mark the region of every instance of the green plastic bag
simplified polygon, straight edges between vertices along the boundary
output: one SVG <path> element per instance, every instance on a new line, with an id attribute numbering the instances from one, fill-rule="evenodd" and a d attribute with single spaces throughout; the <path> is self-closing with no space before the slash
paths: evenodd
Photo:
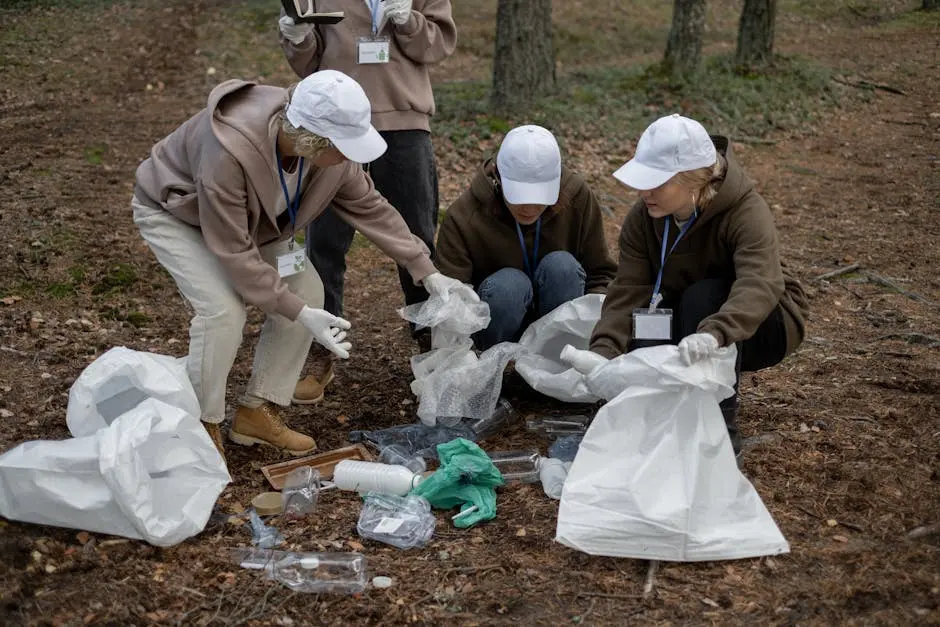
<path id="1" fill-rule="evenodd" d="M 411 493 L 426 498 L 434 508 L 447 509 L 460 506 L 462 512 L 453 518 L 455 526 L 461 528 L 470 527 L 481 521 L 490 520 L 496 517 L 496 498 L 495 487 L 504 483 L 501 473 L 493 464 L 489 457 L 478 445 L 465 439 L 459 438 L 437 446 L 440 463 L 439 469 L 416 486 Z M 469 509 L 475 506 L 475 510 Z"/>

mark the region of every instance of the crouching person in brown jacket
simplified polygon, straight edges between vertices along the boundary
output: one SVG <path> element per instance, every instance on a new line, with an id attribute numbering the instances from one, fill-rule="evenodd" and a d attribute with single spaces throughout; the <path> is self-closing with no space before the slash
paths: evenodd
<path id="1" fill-rule="evenodd" d="M 323 288 L 319 277 L 294 237 L 331 204 L 343 218 L 407 270 L 431 292 L 446 289 L 450 280 L 435 271 L 426 246 L 410 232 L 403 219 L 376 190 L 360 164 L 371 162 L 384 152 L 386 144 L 370 124 L 371 108 L 363 89 L 350 77 L 334 70 L 311 74 L 291 90 L 234 80 L 221 84 L 212 91 L 206 107 L 157 144 L 138 169 L 132 206 L 135 223 L 160 263 L 166 268 L 193 309 L 187 369 L 199 401 L 206 429 L 222 453 L 220 425 L 224 418 L 226 381 L 242 339 L 247 303 L 257 306 L 267 314 L 255 352 L 252 375 L 233 420 L 228 438 L 241 445 L 269 444 L 298 456 L 316 448 L 314 439 L 285 427 L 276 407 L 289 405 L 312 339 L 344 359 L 352 346 L 344 339 L 350 323 L 323 310 Z"/>
<path id="2" fill-rule="evenodd" d="M 803 339 L 807 302 L 800 284 L 782 268 L 775 224 L 768 205 L 757 192 L 734 157 L 727 137 L 709 136 L 699 122 L 673 114 L 655 121 L 641 136 L 634 158 L 613 174 L 618 180 L 640 192 L 640 198 L 624 221 L 619 242 L 620 260 L 617 274 L 610 288 L 587 352 L 565 348 L 566 360 L 584 373 L 610 358 L 634 349 L 664 343 L 678 344 L 680 355 L 687 365 L 707 357 L 720 347 L 738 344 L 737 372 L 759 370 L 776 364 L 796 349 Z M 741 450 L 736 418 L 737 393 L 720 404 L 736 455 Z M 650 311 L 654 308 L 672 310 L 671 320 Z"/>
<path id="3" fill-rule="evenodd" d="M 476 347 L 484 350 L 500 342 L 516 340 L 528 324 L 564 303 L 589 293 L 604 293 L 616 270 L 604 238 L 601 212 L 595 196 L 581 177 L 562 166 L 559 148 L 554 136 L 542 127 L 529 125 L 513 129 L 504 138 L 494 163 L 490 160 L 485 162 L 467 190 L 449 207 L 439 233 L 435 261 L 443 274 L 474 286 L 481 299 L 489 304 L 491 317 L 490 326 L 474 335 Z"/>

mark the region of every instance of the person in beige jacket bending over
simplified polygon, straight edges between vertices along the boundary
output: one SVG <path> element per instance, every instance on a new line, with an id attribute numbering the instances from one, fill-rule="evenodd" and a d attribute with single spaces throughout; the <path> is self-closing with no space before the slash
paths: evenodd
<path id="1" fill-rule="evenodd" d="M 434 294 L 451 288 L 455 281 L 437 273 L 426 246 L 412 234 L 398 212 L 377 192 L 360 164 L 371 162 L 383 153 L 387 145 L 370 123 L 371 105 L 360 85 L 344 73 L 329 70 L 314 73 L 290 89 L 231 80 L 213 89 L 207 106 L 154 146 L 149 157 L 138 167 L 132 209 L 141 234 L 195 311 L 191 323 L 187 369 L 201 406 L 203 424 L 222 454 L 220 423 L 224 420 L 226 381 L 242 339 L 247 303 L 261 308 L 267 315 L 255 353 L 251 379 L 232 421 L 228 439 L 242 445 L 270 444 L 297 456 L 317 448 L 314 439 L 285 427 L 276 406 L 288 406 L 313 339 L 341 358 L 348 358 L 351 345 L 345 338 L 350 323 L 323 310 L 323 285 L 295 237 L 328 206 L 408 271 L 412 279 Z"/>

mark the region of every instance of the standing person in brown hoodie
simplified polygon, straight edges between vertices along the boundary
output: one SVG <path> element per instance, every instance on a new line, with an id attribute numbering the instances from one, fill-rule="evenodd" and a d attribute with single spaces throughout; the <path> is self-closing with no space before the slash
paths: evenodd
<path id="1" fill-rule="evenodd" d="M 453 54 L 457 35 L 449 0 L 315 0 L 314 7 L 317 12 L 343 11 L 346 17 L 336 24 L 297 24 L 283 12 L 279 21 L 280 39 L 289 64 L 301 78 L 317 70 L 336 69 L 359 80 L 372 104 L 372 123 L 388 144 L 388 151 L 366 166 L 376 188 L 401 214 L 410 229 L 432 251 L 438 216 L 438 179 L 430 132 L 430 118 L 434 112 L 434 101 L 428 68 Z M 336 213 L 328 209 L 307 229 L 307 253 L 324 283 L 326 311 L 342 316 L 345 257 L 354 238 L 354 229 L 338 219 Z M 307 375 L 299 382 L 293 400 L 298 403 L 312 403 L 321 400 L 324 388 L 334 379 L 331 354 L 314 346 Z M 405 268 L 398 267 L 405 305 L 426 301 L 427 291 L 412 282 Z M 425 331 L 415 337 L 426 350 L 430 337 Z"/>
<path id="2" fill-rule="evenodd" d="M 562 358 L 584 373 L 609 359 L 637 348 L 666 343 L 678 344 L 680 356 L 688 364 L 708 357 L 721 347 L 737 343 L 737 372 L 758 370 L 777 364 L 801 344 L 808 307 L 801 285 L 783 269 L 773 215 L 734 157 L 727 137 L 709 136 L 700 123 L 676 114 L 658 119 L 641 135 L 634 158 L 613 174 L 618 180 L 640 192 L 640 198 L 626 218 L 621 231 L 619 270 L 610 288 L 587 352 L 565 347 Z M 741 450 L 736 418 L 737 393 L 720 403 L 735 453 Z M 655 313 L 654 309 L 671 309 L 671 314 Z"/>
<path id="3" fill-rule="evenodd" d="M 378 193 L 360 164 L 375 160 L 385 149 L 385 143 L 370 123 L 370 104 L 360 85 L 341 72 L 325 71 L 311 75 L 290 90 L 232 79 L 212 90 L 206 107 L 157 144 L 138 168 L 132 205 L 135 224 L 161 264 L 167 269 L 193 310 L 187 369 L 201 406 L 203 423 L 218 448 L 223 452 L 220 424 L 224 419 L 226 381 L 242 339 L 247 303 L 257 306 L 267 314 L 256 349 L 251 379 L 234 417 L 228 438 L 241 445 L 269 444 L 298 456 L 316 448 L 314 439 L 285 427 L 276 406 L 288 406 L 313 339 L 343 359 L 352 346 L 344 339 L 350 323 L 323 310 L 323 289 L 319 278 L 301 249 L 294 249 L 295 230 L 302 229 L 329 205 L 435 294 L 449 289 L 454 282 L 436 272 L 424 243 L 412 235 L 398 213 Z"/>
<path id="4" fill-rule="evenodd" d="M 490 326 L 474 335 L 475 346 L 484 350 L 500 342 L 517 340 L 528 324 L 564 303 L 588 293 L 604 293 L 617 270 L 605 242 L 600 208 L 592 191 L 580 176 L 562 167 L 559 147 L 551 132 L 539 126 L 528 125 L 512 129 L 501 143 L 495 163 L 486 161 L 465 192 L 448 208 L 438 238 L 435 262 L 445 275 L 474 286 L 483 301 L 489 303 L 491 318 Z"/>

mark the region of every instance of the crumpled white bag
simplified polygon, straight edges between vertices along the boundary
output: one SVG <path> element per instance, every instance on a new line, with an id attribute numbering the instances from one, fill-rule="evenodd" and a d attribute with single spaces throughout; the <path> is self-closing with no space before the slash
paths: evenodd
<path id="1" fill-rule="evenodd" d="M 587 386 L 601 398 L 613 399 L 601 408 L 584 437 L 563 487 L 555 540 L 590 554 L 664 561 L 696 561 L 745 558 L 789 552 L 789 547 L 751 483 L 739 472 L 718 402 L 733 394 L 735 347 L 724 348 L 717 357 L 686 366 L 682 363 L 676 346 L 666 345 L 633 351 L 598 367 L 587 379 Z"/>
<path id="2" fill-rule="evenodd" d="M 568 343 L 578 349 L 588 349 L 593 328 L 599 319 L 604 299 L 603 294 L 588 294 L 565 303 L 534 322 L 526 329 L 519 341 L 521 349 L 515 361 L 515 369 L 532 388 L 541 393 L 564 402 L 595 402 L 600 399 L 588 389 L 584 376 L 560 359 L 561 350 Z"/>
<path id="3" fill-rule="evenodd" d="M 0 456 L 0 516 L 25 522 L 88 530 L 144 540 L 158 546 L 172 546 L 203 530 L 219 495 L 230 480 L 225 464 L 198 418 L 156 399 L 146 399 L 92 435 L 60 441 L 36 441 L 24 443 Z"/>

